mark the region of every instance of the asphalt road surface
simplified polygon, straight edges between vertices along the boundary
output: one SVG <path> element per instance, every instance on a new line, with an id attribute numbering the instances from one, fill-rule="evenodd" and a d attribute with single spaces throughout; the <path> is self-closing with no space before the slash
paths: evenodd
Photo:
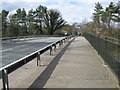
<path id="1" fill-rule="evenodd" d="M 33 52 L 34 52 L 52 43 L 58 40 L 60 40 L 64 38 L 65 37 L 47 37 L 49 38 L 44 38 L 32 40 L 23 41 L 19 42 L 4 43 L 2 45 L 2 50 L 0 50 L 0 53 L 2 53 L 0 56 L 2 60 L 1 60 L 0 64 L 1 63 L 0 67 L 2 67 L 10 63 L 23 57 L 32 53 Z"/>

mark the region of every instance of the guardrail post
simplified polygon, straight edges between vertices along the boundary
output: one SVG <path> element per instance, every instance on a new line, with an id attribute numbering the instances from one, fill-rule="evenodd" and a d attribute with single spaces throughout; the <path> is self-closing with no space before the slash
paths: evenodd
<path id="1" fill-rule="evenodd" d="M 52 49 L 52 45 L 50 48 L 50 55 L 52 55 L 53 50 Z"/>
<path id="2" fill-rule="evenodd" d="M 61 40 L 59 43 L 59 47 L 61 47 Z"/>
<path id="3" fill-rule="evenodd" d="M 37 57 L 37 66 L 40 66 L 41 68 L 40 57 L 40 52 L 38 52 Z"/>
<path id="4" fill-rule="evenodd" d="M 25 36 L 24 39 L 25 41 Z"/>
<path id="5" fill-rule="evenodd" d="M 61 45 L 63 45 L 63 40 L 61 40 Z"/>
<path id="6" fill-rule="evenodd" d="M 56 53 L 56 42 L 54 46 L 54 50 Z"/>
<path id="7" fill-rule="evenodd" d="M 65 43 L 65 39 L 63 39 L 63 43 Z"/>
<path id="8" fill-rule="evenodd" d="M 63 39 L 63 43 L 65 43 L 65 39 Z"/>
<path id="9" fill-rule="evenodd" d="M 9 40 L 12 41 L 12 38 Z"/>
<path id="10" fill-rule="evenodd" d="M 8 78 L 8 74 L 6 69 L 3 69 L 2 72 L 2 76 L 3 86 L 3 90 L 9 90 Z"/>
<path id="11" fill-rule="evenodd" d="M 19 42 L 19 38 L 18 36 L 18 40 Z"/>
<path id="12" fill-rule="evenodd" d="M 67 43 L 69 39 L 67 36 Z"/>

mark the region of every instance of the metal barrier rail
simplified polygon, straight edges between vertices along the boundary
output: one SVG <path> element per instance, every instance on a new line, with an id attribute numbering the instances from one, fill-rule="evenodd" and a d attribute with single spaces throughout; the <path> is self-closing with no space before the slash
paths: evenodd
<path id="1" fill-rule="evenodd" d="M 91 35 L 102 38 L 103 39 L 111 42 L 120 44 L 120 39 L 115 38 L 107 36 L 94 34 L 92 33 L 88 33 Z"/>
<path id="2" fill-rule="evenodd" d="M 120 44 L 120 39 L 118 39 L 114 38 L 101 35 L 100 34 L 100 38 L 102 38 L 110 42 L 111 42 L 115 43 Z"/>
<path id="3" fill-rule="evenodd" d="M 48 50 L 50 50 L 50 55 L 52 55 L 53 49 L 54 46 L 54 51 L 56 51 L 56 46 L 58 43 L 60 47 L 66 40 L 67 40 L 75 36 L 69 36 L 67 37 L 66 37 L 53 43 L 52 43 L 49 45 L 45 47 L 30 54 L 16 61 L 12 62 L 12 63 L 5 66 L 1 68 L 0 67 L 0 72 L 2 72 L 2 76 L 3 88 L 4 90 L 8 90 L 9 88 L 8 78 L 8 74 L 9 74 L 20 67 L 32 60 L 37 57 L 37 66 L 41 66 L 40 63 L 40 55 L 47 51 Z"/>
<path id="4" fill-rule="evenodd" d="M 19 39 L 17 40 L 21 39 L 25 38 L 23 39 L 29 38 L 42 37 L 57 37 L 61 35 L 34 35 L 32 36 L 22 36 L 12 37 L 8 37 L 0 38 L 0 40 L 4 41 L 5 40 Z"/>
<path id="5" fill-rule="evenodd" d="M 104 64 L 109 66 L 115 75 L 118 79 L 119 85 L 120 87 L 120 43 L 118 43 L 120 40 L 118 39 L 116 39 L 104 36 L 104 39 L 103 36 L 99 36 L 91 34 L 86 33 L 85 35 L 84 33 L 84 36 L 91 44 L 96 50 L 97 51 L 100 56 L 101 54 L 101 56 L 104 60 Z"/>

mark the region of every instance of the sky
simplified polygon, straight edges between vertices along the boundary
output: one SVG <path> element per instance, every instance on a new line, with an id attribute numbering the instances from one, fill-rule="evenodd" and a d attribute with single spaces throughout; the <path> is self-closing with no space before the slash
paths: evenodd
<path id="1" fill-rule="evenodd" d="M 110 2 L 117 2 L 117 0 L 2 0 L 0 1 L 2 5 L 1 4 L 0 6 L 2 6 L 2 10 L 4 9 L 10 11 L 10 15 L 11 14 L 15 13 L 18 8 L 25 8 L 27 11 L 33 8 L 34 9 L 38 7 L 40 5 L 46 6 L 49 9 L 58 9 L 61 13 L 62 17 L 66 20 L 64 21 L 68 21 L 66 22 L 70 24 L 77 23 L 82 23 L 84 21 L 92 21 L 92 13 L 94 12 L 95 4 L 95 3 L 100 2 L 104 8 L 108 6 Z"/>

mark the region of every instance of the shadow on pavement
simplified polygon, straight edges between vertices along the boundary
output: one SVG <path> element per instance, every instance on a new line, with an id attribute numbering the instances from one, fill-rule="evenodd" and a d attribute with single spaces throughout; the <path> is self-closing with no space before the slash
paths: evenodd
<path id="1" fill-rule="evenodd" d="M 58 63 L 60 59 L 63 55 L 74 39 L 70 41 L 58 54 L 50 63 L 46 68 L 40 75 L 33 83 L 29 88 L 29 89 L 32 88 L 43 88 L 50 77 L 55 68 Z"/>

